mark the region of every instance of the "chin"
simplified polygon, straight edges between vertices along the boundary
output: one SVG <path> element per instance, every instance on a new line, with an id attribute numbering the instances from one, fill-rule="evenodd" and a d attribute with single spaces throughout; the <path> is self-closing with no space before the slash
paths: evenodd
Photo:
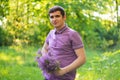
<path id="1" fill-rule="evenodd" d="M 55 26 L 53 27 L 58 28 L 60 26 Z"/>

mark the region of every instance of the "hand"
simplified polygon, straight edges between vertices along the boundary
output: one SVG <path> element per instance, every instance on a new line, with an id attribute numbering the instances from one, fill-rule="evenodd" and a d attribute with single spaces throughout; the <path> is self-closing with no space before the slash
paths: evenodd
<path id="1" fill-rule="evenodd" d="M 61 68 L 57 71 L 55 71 L 55 75 L 60 76 L 64 75 L 65 73 L 66 75 L 66 72 L 64 68 Z"/>

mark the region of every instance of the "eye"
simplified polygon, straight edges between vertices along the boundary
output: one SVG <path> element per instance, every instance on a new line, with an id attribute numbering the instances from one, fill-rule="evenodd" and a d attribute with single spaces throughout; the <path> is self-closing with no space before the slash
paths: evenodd
<path id="1" fill-rule="evenodd" d="M 61 16 L 59 15 L 54 16 L 57 18 Z"/>
<path id="2" fill-rule="evenodd" d="M 54 18 L 54 16 L 50 16 L 50 18 Z"/>

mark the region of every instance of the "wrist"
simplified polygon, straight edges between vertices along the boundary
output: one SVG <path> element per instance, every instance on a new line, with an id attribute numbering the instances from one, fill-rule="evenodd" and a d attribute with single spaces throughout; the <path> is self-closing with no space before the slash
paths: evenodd
<path id="1" fill-rule="evenodd" d="M 64 74 L 65 74 L 69 72 L 68 68 L 64 67 L 63 69 L 62 67 L 63 73 Z"/>

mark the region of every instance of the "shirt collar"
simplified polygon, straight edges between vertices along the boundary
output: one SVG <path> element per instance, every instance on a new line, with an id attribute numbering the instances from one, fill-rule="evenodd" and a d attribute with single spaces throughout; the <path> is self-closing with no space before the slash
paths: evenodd
<path id="1" fill-rule="evenodd" d="M 68 28 L 66 24 L 63 28 L 58 31 L 55 29 L 55 34 L 61 34 Z"/>

